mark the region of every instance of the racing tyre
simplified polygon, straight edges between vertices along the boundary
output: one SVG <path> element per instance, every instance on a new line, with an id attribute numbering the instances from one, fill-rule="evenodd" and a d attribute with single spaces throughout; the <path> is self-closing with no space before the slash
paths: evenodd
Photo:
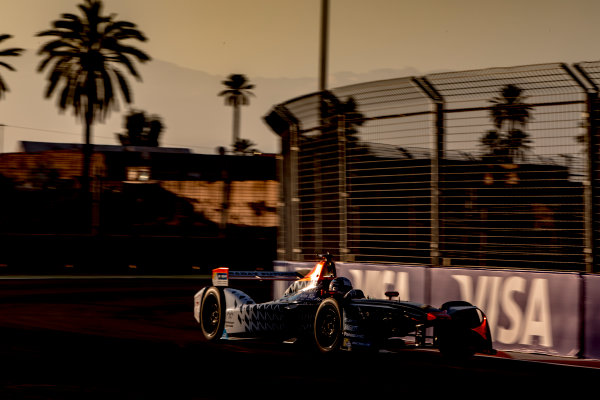
<path id="1" fill-rule="evenodd" d="M 329 353 L 337 351 L 340 347 L 342 340 L 342 312 L 338 302 L 333 298 L 327 298 L 319 306 L 315 315 L 313 332 L 314 336 L 314 341 L 317 348 L 321 353 Z"/>
<path id="2" fill-rule="evenodd" d="M 202 332 L 206 340 L 213 341 L 220 339 L 223 333 L 225 315 L 224 314 L 224 303 L 222 293 L 217 287 L 211 287 L 206 290 L 202 299 L 200 314 L 200 321 Z"/>
<path id="3" fill-rule="evenodd" d="M 450 328 L 451 329 L 444 329 L 442 334 L 438 337 L 439 345 L 439 350 L 444 357 L 451 360 L 458 361 L 462 361 L 470 359 L 475 355 L 475 348 L 469 343 L 468 336 L 469 332 L 467 331 Z"/>
<path id="4" fill-rule="evenodd" d="M 440 350 L 444 355 L 454 359 L 469 359 L 476 353 L 477 349 L 481 349 L 487 347 L 480 335 L 475 333 L 474 329 L 481 327 L 484 321 L 483 313 L 477 308 L 467 302 L 461 301 L 453 301 L 443 304 L 441 309 L 448 312 L 452 319 L 441 325 L 438 330 L 439 332 L 438 341 Z M 487 338 L 491 336 L 488 329 Z"/>

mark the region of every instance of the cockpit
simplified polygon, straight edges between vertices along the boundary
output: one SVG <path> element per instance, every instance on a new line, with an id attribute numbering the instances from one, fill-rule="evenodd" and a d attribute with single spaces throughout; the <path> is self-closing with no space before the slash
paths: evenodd
<path id="1" fill-rule="evenodd" d="M 336 271 L 335 264 L 332 260 L 332 256 L 328 254 L 323 256 L 321 261 L 317 263 L 309 273 L 299 280 L 292 283 L 285 292 L 283 298 L 287 299 L 301 292 L 306 292 L 311 289 L 323 289 L 327 290 L 330 282 L 337 276 Z"/>

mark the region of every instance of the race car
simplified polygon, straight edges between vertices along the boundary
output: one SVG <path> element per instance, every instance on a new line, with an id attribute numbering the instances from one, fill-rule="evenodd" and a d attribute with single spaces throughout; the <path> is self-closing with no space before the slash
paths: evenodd
<path id="1" fill-rule="evenodd" d="M 323 354 L 343 350 L 376 350 L 385 349 L 389 343 L 411 347 L 435 347 L 445 355 L 465 357 L 478 353 L 493 354 L 492 340 L 486 316 L 479 308 L 463 301 L 447 302 L 439 308 L 414 302 L 394 300 L 398 292 L 386 292 L 387 299 L 367 299 L 361 290 L 353 288 L 349 278 L 337 276 L 332 256 L 328 254 L 321 258 L 307 275 L 301 276 L 293 272 L 255 271 L 230 271 L 226 268 L 213 269 L 213 286 L 203 288 L 194 295 L 194 317 L 199 324 L 204 338 L 209 341 L 230 339 L 260 338 L 290 342 L 308 343 Z M 257 304 L 244 292 L 228 287 L 230 279 L 292 280 L 291 284 L 280 299 Z"/>

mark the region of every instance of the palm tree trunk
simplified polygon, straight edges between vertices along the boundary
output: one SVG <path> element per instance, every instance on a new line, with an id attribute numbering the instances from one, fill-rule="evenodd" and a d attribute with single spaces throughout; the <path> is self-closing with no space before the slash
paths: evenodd
<path id="1" fill-rule="evenodd" d="M 240 107 L 237 103 L 233 105 L 233 141 L 232 145 L 235 146 L 240 137 Z"/>
<path id="2" fill-rule="evenodd" d="M 91 142 L 91 128 L 92 124 L 90 115 L 86 115 L 85 122 L 85 138 L 82 151 L 83 155 L 82 175 L 81 186 L 81 192 L 83 219 L 84 222 L 83 229 L 90 232 L 92 231 L 92 204 L 91 200 L 92 198 L 90 188 L 90 179 L 91 161 L 93 150 L 93 146 Z"/>

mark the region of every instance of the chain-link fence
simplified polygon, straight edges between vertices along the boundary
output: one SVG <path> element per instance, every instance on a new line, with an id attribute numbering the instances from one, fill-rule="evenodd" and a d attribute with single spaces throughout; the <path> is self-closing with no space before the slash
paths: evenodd
<path id="1" fill-rule="evenodd" d="M 313 260 L 315 254 L 329 251 L 343 261 L 455 266 L 524 268 L 593 271 L 596 209 L 597 103 L 600 63 L 582 63 L 571 66 L 557 63 L 551 64 L 444 73 L 364 83 L 312 94 L 275 106 L 265 119 L 282 140 L 282 159 L 280 165 L 282 185 L 281 230 L 278 253 L 281 260 Z"/>

